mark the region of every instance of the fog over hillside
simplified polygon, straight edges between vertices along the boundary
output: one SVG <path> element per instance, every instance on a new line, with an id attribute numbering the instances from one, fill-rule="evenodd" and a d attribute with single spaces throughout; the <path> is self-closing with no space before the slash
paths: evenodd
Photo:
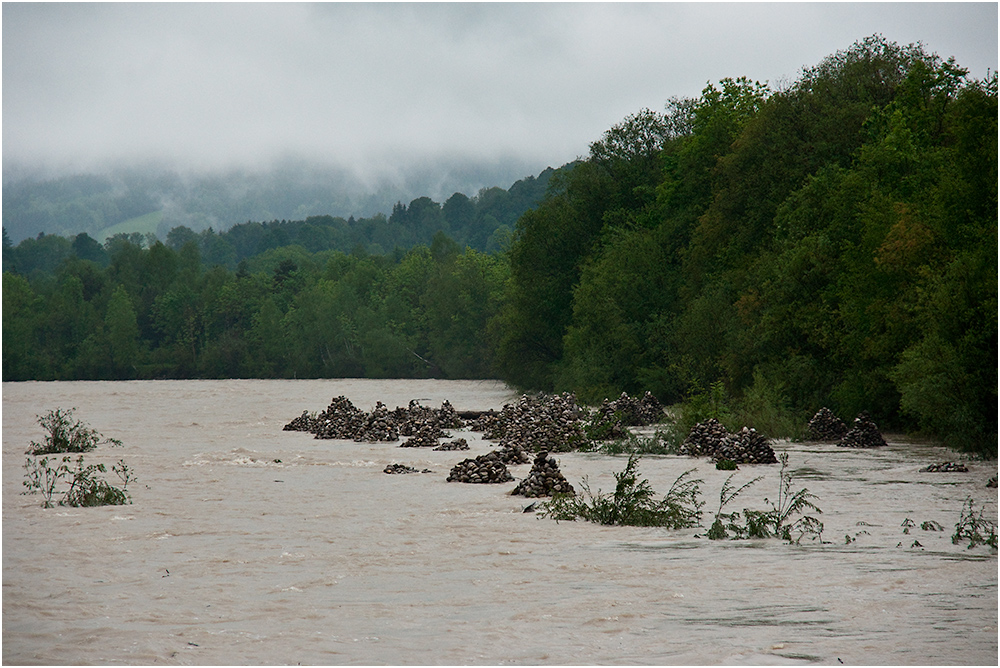
<path id="1" fill-rule="evenodd" d="M 43 233 L 67 236 L 85 232 L 99 241 L 112 232 L 153 232 L 162 240 L 170 229 L 183 225 L 199 232 L 210 227 L 219 232 L 246 221 L 299 220 L 316 215 L 363 218 L 381 213 L 388 216 L 397 202 L 405 204 L 418 197 L 427 196 L 441 204 L 457 191 L 473 198 L 481 189 L 493 187 L 508 188 L 517 180 L 540 173 L 547 165 L 532 165 L 513 160 L 503 163 L 479 164 L 458 160 L 449 164 L 429 164 L 385 174 L 380 179 L 363 179 L 349 170 L 301 160 L 286 160 L 267 169 L 233 169 L 213 171 L 183 171 L 151 163 L 129 168 L 121 166 L 93 172 L 64 175 L 16 166 L 4 172 L 3 225 L 12 243 Z"/>
<path id="2" fill-rule="evenodd" d="M 366 216 L 422 195 L 440 201 L 457 191 L 471 196 L 481 187 L 509 187 L 514 181 L 575 160 L 610 126 L 643 108 L 662 110 L 668 99 L 698 97 L 708 83 L 741 76 L 779 88 L 804 67 L 865 36 L 879 34 L 899 44 L 921 43 L 945 59 L 953 56 L 978 79 L 997 68 L 997 3 L 3 3 L 3 222 L 12 241 L 44 231 L 51 233 L 95 232 L 140 216 L 163 216 L 156 224 L 223 228 L 242 221 L 321 214 Z"/>

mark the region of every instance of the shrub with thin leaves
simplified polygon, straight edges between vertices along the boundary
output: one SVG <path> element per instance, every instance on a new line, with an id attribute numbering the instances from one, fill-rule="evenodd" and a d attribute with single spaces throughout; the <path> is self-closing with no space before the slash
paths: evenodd
<path id="1" fill-rule="evenodd" d="M 64 456 L 59 464 L 55 467 L 51 466 L 48 456 L 37 459 L 27 458 L 24 465 L 26 478 L 22 481 L 27 490 L 22 494 L 32 494 L 37 492 L 43 494 L 43 507 L 52 508 L 52 498 L 58 482 L 68 474 L 70 470 L 68 464 L 72 459 L 68 456 Z"/>
<path id="2" fill-rule="evenodd" d="M 639 478 L 637 473 L 638 457 L 631 455 L 624 471 L 614 474 L 617 484 L 613 494 L 593 493 L 586 478 L 582 482 L 582 494 L 571 497 L 567 495 L 555 495 L 552 500 L 541 505 L 540 517 L 550 517 L 556 520 L 574 520 L 581 519 L 605 525 L 658 526 L 674 529 L 693 527 L 700 523 L 702 502 L 698 501 L 700 480 L 690 479 L 693 469 L 681 474 L 674 482 L 664 498 L 658 500 L 648 480 Z"/>
<path id="3" fill-rule="evenodd" d="M 797 544 L 804 538 L 822 539 L 823 523 L 804 512 L 812 511 L 820 515 L 822 511 L 812 502 L 817 497 L 804 488 L 795 492 L 791 492 L 792 478 L 788 470 L 788 453 L 782 453 L 779 457 L 781 465 L 777 500 L 773 502 L 766 498 L 765 503 L 771 506 L 770 510 L 752 510 L 744 508 L 742 516 L 737 512 L 727 514 L 722 512 L 723 508 L 745 490 L 762 478 L 756 478 L 735 490 L 731 485 L 732 475 L 724 483 L 720 496 L 720 505 L 715 520 L 706 535 L 711 539 L 723 539 L 731 537 L 735 539 L 770 538 L 775 537 Z"/>
<path id="4" fill-rule="evenodd" d="M 121 459 L 118 464 L 113 465 L 112 469 L 123 483 L 121 488 L 115 487 L 98 474 L 106 473 L 106 468 L 104 464 L 93 464 L 85 466 L 81 455 L 78 459 L 69 488 L 59 505 L 82 507 L 112 505 L 124 505 L 132 502 L 127 492 L 128 483 L 134 480 L 134 474 Z"/>
<path id="5" fill-rule="evenodd" d="M 39 424 L 48 432 L 43 442 L 32 441 L 26 453 L 32 455 L 41 455 L 59 453 L 81 453 L 95 450 L 97 445 L 103 442 L 118 446 L 122 445 L 121 441 L 111 438 L 104 439 L 101 434 L 79 421 L 73 422 L 73 415 L 74 409 L 57 409 L 38 417 Z"/>
<path id="6" fill-rule="evenodd" d="M 120 488 L 110 484 L 101 474 L 108 472 L 104 463 L 85 465 L 83 455 L 77 457 L 75 469 L 70 469 L 69 464 L 71 457 L 64 456 L 58 466 L 52 467 L 47 456 L 37 460 L 27 459 L 25 464 L 26 478 L 23 483 L 27 490 L 24 494 L 39 492 L 43 495 L 43 507 L 50 509 L 55 490 L 60 481 L 68 478 L 68 486 L 58 504 L 64 506 L 79 507 L 130 504 L 131 499 L 127 491 L 128 484 L 136 479 L 134 473 L 122 459 L 112 466 L 112 470 L 123 483 Z"/>
<path id="7" fill-rule="evenodd" d="M 955 532 L 952 537 L 953 544 L 957 544 L 969 540 L 968 550 L 982 544 L 988 545 L 994 549 L 998 548 L 996 525 L 991 521 L 984 518 L 983 514 L 985 507 L 976 512 L 972 498 L 967 498 L 963 505 L 959 521 L 955 524 Z"/>
<path id="8" fill-rule="evenodd" d="M 61 480 L 68 479 L 68 486 L 58 504 L 64 506 L 79 507 L 113 505 L 124 505 L 132 502 L 127 490 L 128 484 L 135 480 L 134 473 L 122 459 L 112 466 L 112 470 L 123 483 L 120 488 L 110 484 L 101 474 L 108 472 L 104 463 L 85 465 L 83 455 L 77 457 L 75 469 L 70 469 L 69 464 L 71 457 L 64 456 L 58 466 L 52 467 L 47 456 L 37 460 L 27 459 L 25 464 L 26 478 L 23 483 L 27 490 L 25 494 L 40 492 L 43 496 L 43 507 L 50 508 L 56 487 Z"/>
<path id="9" fill-rule="evenodd" d="M 740 524 L 740 512 L 726 514 L 722 512 L 723 508 L 743 492 L 764 477 L 759 476 L 737 488 L 731 486 L 731 481 L 736 474 L 732 474 L 725 481 L 720 493 L 720 504 L 713 523 L 706 534 L 709 539 L 716 540 L 728 538 L 728 531 L 734 532 L 736 538 L 745 536 L 746 528 Z"/>

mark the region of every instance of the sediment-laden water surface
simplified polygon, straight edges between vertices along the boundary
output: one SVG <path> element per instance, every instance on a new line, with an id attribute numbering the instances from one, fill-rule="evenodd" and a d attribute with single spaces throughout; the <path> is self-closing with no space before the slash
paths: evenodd
<path id="1" fill-rule="evenodd" d="M 282 426 L 304 410 L 321 411 L 334 396 L 345 395 L 359 408 L 406 406 L 411 398 L 436 409 L 447 398 L 459 411 L 500 407 L 516 397 L 501 383 L 455 381 L 231 381 L 5 383 L 3 387 L 3 662 L 10 664 L 793 664 L 997 664 L 997 554 L 989 548 L 953 545 L 950 537 L 968 496 L 997 521 L 997 490 L 985 486 L 997 463 L 969 462 L 965 473 L 921 473 L 921 467 L 957 457 L 950 450 L 889 438 L 887 448 L 855 451 L 830 444 L 775 443 L 776 452 L 789 452 L 794 490 L 805 486 L 818 497 L 826 544 L 789 545 L 776 540 L 708 541 L 703 528 L 677 531 L 550 521 L 521 511 L 530 501 L 506 494 L 517 484 L 475 485 L 445 482 L 453 464 L 494 448 L 477 433 L 453 431 L 472 445 L 467 453 L 312 438 L 308 433 L 282 431 Z M 22 495 L 26 446 L 43 435 L 35 417 L 55 408 L 77 408 L 76 417 L 125 446 L 101 446 L 87 462 L 125 460 L 137 475 L 130 506 L 43 509 L 38 495 Z M 703 459 L 667 456 L 642 458 L 638 470 L 661 495 L 688 468 L 703 479 L 704 525 L 710 525 L 726 473 Z M 626 458 L 569 452 L 556 456 L 567 479 L 578 488 L 585 475 L 592 489 L 611 490 Z M 727 509 L 767 509 L 763 499 L 777 496 L 778 466 L 742 466 L 733 480 L 738 484 L 765 476 Z M 389 476 L 382 471 L 393 462 L 431 472 Z M 528 464 L 509 467 L 517 480 L 528 475 Z M 942 531 L 920 529 L 933 521 Z"/>

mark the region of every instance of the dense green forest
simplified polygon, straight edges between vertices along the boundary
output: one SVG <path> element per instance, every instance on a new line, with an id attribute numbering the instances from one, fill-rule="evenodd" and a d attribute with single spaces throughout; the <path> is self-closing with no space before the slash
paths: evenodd
<path id="1" fill-rule="evenodd" d="M 545 176 L 546 195 L 520 211 L 509 240 L 500 225 L 483 225 L 489 192 L 439 205 L 426 197 L 396 206 L 391 216 L 362 221 L 320 217 L 294 222 L 239 225 L 223 233 L 173 228 L 165 242 L 119 234 L 102 246 L 88 236 L 29 238 L 14 247 L 4 235 L 3 379 L 209 377 L 499 377 L 522 389 L 573 390 L 585 401 L 649 390 L 669 404 L 712 390 L 773 433 L 805 420 L 824 404 L 846 419 L 867 409 L 883 428 L 917 430 L 959 447 L 997 455 L 997 79 L 970 80 L 956 63 L 875 36 L 829 57 L 780 90 L 739 77 L 708 85 L 697 99 L 671 99 L 663 112 L 640 110 L 595 140 L 586 159 Z"/>
<path id="2" fill-rule="evenodd" d="M 672 100 L 663 114 L 643 110 L 616 126 L 591 146 L 589 159 L 564 178 L 541 205 L 521 218 L 510 254 L 511 286 L 493 328 L 497 335 L 496 363 L 501 376 L 521 386 L 577 390 L 584 399 L 648 389 L 667 403 L 716 383 L 753 413 L 776 412 L 806 417 L 824 404 L 848 419 L 868 409 L 882 426 L 921 429 L 954 444 L 997 453 L 997 78 L 970 82 L 956 63 L 872 36 L 804 71 L 796 82 L 778 91 L 742 78 L 707 86 L 698 100 Z"/>
<path id="3" fill-rule="evenodd" d="M 146 249 L 126 238 L 111 240 L 107 267 L 75 254 L 61 263 L 53 274 L 36 273 L 31 279 L 5 270 L 3 277 L 3 380 L 44 379 L 102 379 L 222 377 L 437 377 L 481 378 L 491 376 L 491 352 L 481 334 L 497 305 L 508 267 L 501 257 L 460 248 L 441 232 L 431 245 L 377 257 L 359 249 L 350 255 L 337 250 L 311 253 L 296 245 L 272 249 L 241 263 L 234 272 L 222 265 L 205 266 L 195 241 L 188 241 L 177 250 L 157 241 Z"/>

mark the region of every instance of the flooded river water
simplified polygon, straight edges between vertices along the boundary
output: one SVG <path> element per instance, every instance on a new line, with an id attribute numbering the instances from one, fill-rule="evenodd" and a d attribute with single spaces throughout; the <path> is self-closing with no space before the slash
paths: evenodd
<path id="1" fill-rule="evenodd" d="M 996 523 L 998 490 L 985 487 L 997 463 L 968 461 L 968 473 L 920 473 L 925 465 L 957 458 L 945 449 L 893 439 L 881 450 L 852 450 L 828 444 L 776 442 L 774 450 L 789 452 L 794 489 L 807 486 L 823 513 L 825 544 L 789 545 L 777 540 L 709 541 L 703 528 L 676 531 L 551 521 L 522 511 L 528 500 L 507 495 L 515 484 L 471 485 L 445 482 L 452 465 L 496 447 L 476 433 L 452 431 L 470 441 L 470 452 L 441 452 L 382 443 L 320 440 L 281 427 L 304 410 L 321 411 L 334 396 L 345 395 L 366 411 L 382 400 L 390 409 L 416 399 L 435 409 L 447 398 L 458 410 L 498 409 L 516 398 L 504 385 L 494 382 L 335 380 L 273 381 L 206 381 L 3 383 L 3 663 L 26 664 L 982 664 L 997 664 L 997 554 L 991 548 L 951 544 L 951 535 L 968 496 Z M 25 448 L 43 435 L 35 416 L 57 408 L 76 408 L 76 418 L 125 445 L 87 454 L 88 463 L 125 461 L 136 473 L 131 506 L 42 509 L 39 495 L 23 495 Z M 688 468 L 700 479 L 707 528 L 728 474 L 701 458 L 647 456 L 638 471 L 661 494 Z M 592 489 L 611 490 L 626 458 L 584 453 L 557 454 L 563 474 L 578 489 L 586 476 Z M 778 490 L 778 466 L 742 466 L 734 483 L 765 475 L 728 509 L 765 509 Z M 385 475 L 389 463 L 402 463 L 431 473 Z M 527 476 L 528 464 L 510 467 L 515 479 Z M 928 521 L 944 527 L 940 532 L 919 528 Z"/>

